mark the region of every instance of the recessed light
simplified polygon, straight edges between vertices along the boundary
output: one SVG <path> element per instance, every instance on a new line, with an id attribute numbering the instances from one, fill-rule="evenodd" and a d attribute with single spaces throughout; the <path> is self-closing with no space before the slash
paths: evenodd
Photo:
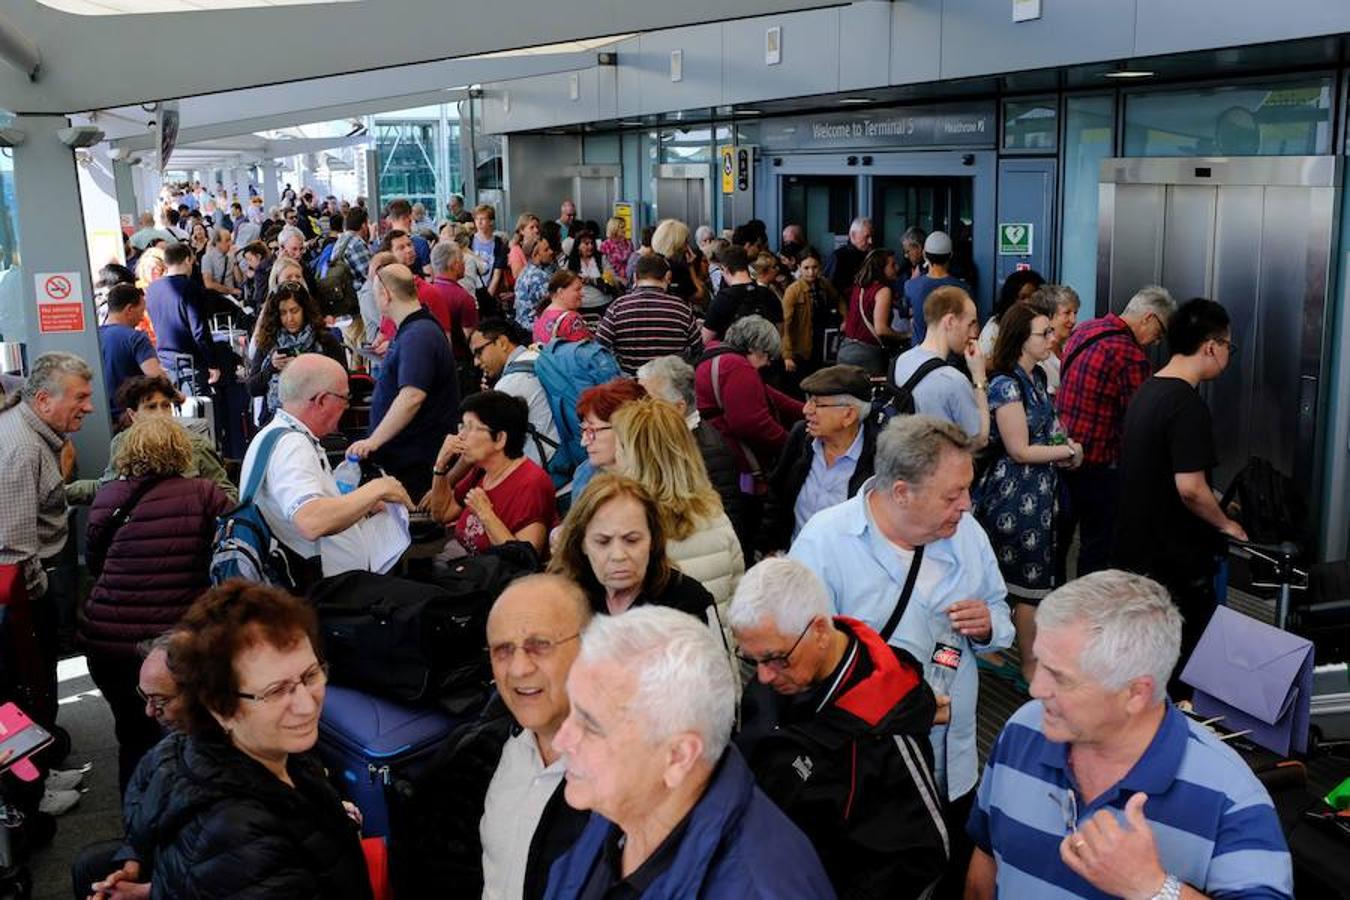
<path id="1" fill-rule="evenodd" d="M 634 120 L 619 120 L 618 125 L 622 127 L 639 127 L 643 125 L 642 121 Z"/>
<path id="2" fill-rule="evenodd" d="M 741 109 L 736 111 L 735 115 L 762 115 L 762 111 L 757 109 Z"/>
<path id="3" fill-rule="evenodd" d="M 1109 72 L 1103 73 L 1103 77 L 1115 79 L 1138 79 L 1156 76 L 1156 72 L 1143 70 L 1118 70 Z"/>
<path id="4" fill-rule="evenodd" d="M 836 102 L 842 105 L 852 105 L 867 104 L 873 102 L 870 98 L 862 97 L 845 97 Z"/>

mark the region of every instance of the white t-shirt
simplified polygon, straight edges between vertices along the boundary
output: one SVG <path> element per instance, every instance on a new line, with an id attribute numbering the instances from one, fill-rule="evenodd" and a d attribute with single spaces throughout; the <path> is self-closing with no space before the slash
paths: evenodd
<path id="1" fill-rule="evenodd" d="M 318 441 L 304 425 L 283 410 L 279 410 L 271 422 L 260 431 L 249 446 L 241 469 L 240 484 L 246 485 L 253 470 L 258 450 L 266 433 L 279 428 L 295 429 L 293 433 L 282 436 L 274 448 L 255 501 L 269 527 L 279 541 L 304 558 L 322 557 L 322 574 L 326 577 L 352 570 L 373 570 L 372 553 L 379 552 L 368 546 L 360 522 L 339 533 L 310 541 L 303 536 L 294 522 L 294 516 L 303 505 L 315 499 L 341 497 L 327 458 Z"/>
<path id="2" fill-rule="evenodd" d="M 557 444 L 559 439 L 546 393 L 537 377 L 527 372 L 509 372 L 500 376 L 494 388 L 525 400 L 529 408 L 528 420 L 530 425 L 542 435 Z M 545 467 L 553 449 L 544 444 L 545 458 L 540 459 L 539 444 L 532 435 L 527 435 L 525 443 L 525 455 L 541 467 Z M 532 362 L 538 359 L 539 352 L 519 347 L 507 361 L 508 369 L 513 363 Z"/>

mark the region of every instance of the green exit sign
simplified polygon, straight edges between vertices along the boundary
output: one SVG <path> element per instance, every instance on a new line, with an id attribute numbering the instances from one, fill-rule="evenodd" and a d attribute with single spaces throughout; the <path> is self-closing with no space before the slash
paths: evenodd
<path id="1" fill-rule="evenodd" d="M 1034 225 L 1031 223 L 1001 223 L 998 230 L 1000 255 L 1028 256 L 1032 255 Z"/>

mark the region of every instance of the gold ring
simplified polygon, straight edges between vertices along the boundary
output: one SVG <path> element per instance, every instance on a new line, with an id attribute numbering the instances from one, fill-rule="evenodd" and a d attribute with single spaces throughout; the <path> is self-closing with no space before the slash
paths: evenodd
<path id="1" fill-rule="evenodd" d="M 1073 845 L 1076 849 L 1080 849 L 1086 845 L 1085 839 L 1079 839 L 1075 841 Z"/>

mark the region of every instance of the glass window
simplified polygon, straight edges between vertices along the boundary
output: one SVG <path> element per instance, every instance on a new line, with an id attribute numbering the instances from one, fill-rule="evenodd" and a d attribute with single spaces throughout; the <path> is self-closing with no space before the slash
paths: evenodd
<path id="1" fill-rule="evenodd" d="M 660 133 L 660 163 L 665 164 L 711 163 L 713 159 L 713 134 L 710 128 L 702 128 L 674 129 L 665 130 Z"/>
<path id="2" fill-rule="evenodd" d="M 1125 156 L 1260 155 L 1313 155 L 1330 153 L 1332 134 L 1332 78 L 1323 77 L 1310 80 L 1260 85 L 1237 85 L 1195 90 L 1131 94 L 1125 99 Z"/>
<path id="3" fill-rule="evenodd" d="M 1057 127 L 1056 100 L 1050 99 L 1009 101 L 1004 102 L 1003 150 L 1024 151 L 1030 150 L 1052 152 L 1056 149 Z"/>
<path id="4" fill-rule="evenodd" d="M 589 165 L 620 164 L 620 141 L 618 133 L 606 133 L 604 134 L 588 134 L 583 136 L 583 164 Z"/>
<path id="5" fill-rule="evenodd" d="M 1082 304 L 1080 320 L 1096 316 L 1095 293 L 1097 267 L 1098 193 L 1100 162 L 1112 155 L 1114 143 L 1114 105 L 1112 95 L 1100 96 L 1071 96 L 1066 99 L 1065 111 L 1063 221 L 1060 260 L 1060 281 L 1074 288 L 1079 294 Z"/>

